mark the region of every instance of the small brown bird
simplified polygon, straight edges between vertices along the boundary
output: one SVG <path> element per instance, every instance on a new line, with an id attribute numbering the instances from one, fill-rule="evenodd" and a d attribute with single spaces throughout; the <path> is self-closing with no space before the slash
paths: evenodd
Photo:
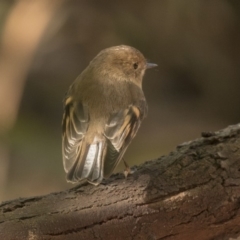
<path id="1" fill-rule="evenodd" d="M 78 182 L 87 181 L 92 184 L 98 185 L 103 179 L 110 176 L 122 158 L 127 148 L 137 132 L 143 119 L 147 113 L 147 106 L 144 94 L 142 90 L 142 79 L 146 69 L 157 66 L 156 64 L 148 63 L 140 51 L 130 46 L 121 45 L 104 49 L 92 60 L 88 66 L 78 77 L 70 87 L 64 99 L 64 112 L 62 124 L 62 146 L 63 162 L 64 168 L 67 174 L 67 181 L 72 182 Z"/>

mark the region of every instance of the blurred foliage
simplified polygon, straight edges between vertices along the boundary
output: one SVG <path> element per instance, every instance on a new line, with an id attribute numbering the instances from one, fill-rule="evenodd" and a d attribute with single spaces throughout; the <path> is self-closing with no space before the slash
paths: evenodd
<path id="1" fill-rule="evenodd" d="M 90 60 L 102 49 L 113 45 L 124 44 L 136 47 L 148 58 L 159 65 L 158 69 L 147 72 L 144 81 L 143 86 L 149 106 L 149 113 L 141 128 L 139 133 L 128 150 L 125 159 L 131 164 L 136 164 L 166 154 L 182 141 L 187 141 L 200 136 L 201 131 L 214 130 L 239 122 L 240 114 L 239 110 L 240 98 L 239 92 L 240 86 L 240 72 L 239 68 L 240 56 L 240 5 L 238 0 L 213 0 L 207 1 L 195 0 L 127 1 L 85 1 L 69 0 L 64 2 L 49 23 L 29 69 L 22 99 L 16 124 L 9 134 L 8 140 L 11 150 L 11 159 L 6 193 L 0 200 L 22 196 L 42 194 L 72 186 L 65 183 L 61 157 L 61 133 L 62 99 L 69 86 L 77 76 L 87 65 Z M 1 1 L 0 6 L 1 29 L 4 23 L 4 19 L 15 1 Z M 117 171 L 122 171 L 124 165 L 120 165 Z M 24 34 L 23 28 L 20 34 Z"/>

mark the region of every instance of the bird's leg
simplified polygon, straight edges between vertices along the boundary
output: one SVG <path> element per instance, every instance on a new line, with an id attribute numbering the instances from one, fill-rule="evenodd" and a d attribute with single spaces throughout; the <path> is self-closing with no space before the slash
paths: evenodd
<path id="1" fill-rule="evenodd" d="M 123 160 L 125 167 L 124 172 L 123 172 L 125 177 L 126 179 L 128 175 L 133 173 L 133 172 L 130 168 L 126 161 L 123 159 Z"/>

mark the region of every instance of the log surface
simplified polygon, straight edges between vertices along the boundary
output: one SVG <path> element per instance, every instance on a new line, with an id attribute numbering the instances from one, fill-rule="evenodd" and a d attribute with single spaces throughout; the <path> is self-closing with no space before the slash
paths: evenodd
<path id="1" fill-rule="evenodd" d="M 168 155 L 155 160 L 149 161 L 135 168 L 135 172 L 126 179 L 122 174 L 116 174 L 98 186 L 86 185 L 78 186 L 66 191 L 37 197 L 17 199 L 12 201 L 4 202 L 0 205 L 0 239 L 8 240 L 13 239 L 25 240 L 46 239 L 79 239 L 108 239 L 142 239 L 187 240 L 236 239 L 240 234 L 240 123 L 215 133 L 202 133 L 203 137 L 181 145 Z"/>

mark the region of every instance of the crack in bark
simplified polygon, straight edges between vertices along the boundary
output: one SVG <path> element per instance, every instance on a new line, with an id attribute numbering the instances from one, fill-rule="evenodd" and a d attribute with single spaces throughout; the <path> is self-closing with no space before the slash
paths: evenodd
<path id="1" fill-rule="evenodd" d="M 155 240 L 165 240 L 176 236 L 180 234 L 170 234 L 168 235 L 167 235 L 163 237 L 161 237 Z"/>
<path id="2" fill-rule="evenodd" d="M 65 231 L 63 231 L 56 233 L 49 233 L 45 235 L 48 236 L 53 236 L 68 235 L 73 233 L 82 232 L 80 231 L 85 230 L 90 229 L 90 230 L 94 229 L 95 226 L 99 225 L 99 226 L 107 223 L 113 220 L 118 220 L 123 219 L 130 216 L 133 217 L 135 217 L 131 214 L 125 214 L 125 215 L 120 217 L 118 216 L 110 217 L 105 220 L 87 225 L 86 226 L 72 229 L 69 229 Z"/>
<path id="3" fill-rule="evenodd" d="M 200 184 L 195 184 L 190 186 L 192 187 L 187 186 L 182 188 L 179 188 L 179 190 L 171 193 L 168 193 L 167 196 L 162 197 L 162 196 L 154 198 L 149 199 L 142 203 L 137 203 L 136 206 L 141 206 L 148 205 L 153 203 L 162 202 L 178 195 L 182 193 L 186 193 L 186 195 L 189 195 L 190 192 L 196 190 L 201 189 L 201 187 L 208 187 L 206 186 L 211 185 L 210 183 L 214 181 L 213 179 L 209 179 L 209 180 Z"/>

